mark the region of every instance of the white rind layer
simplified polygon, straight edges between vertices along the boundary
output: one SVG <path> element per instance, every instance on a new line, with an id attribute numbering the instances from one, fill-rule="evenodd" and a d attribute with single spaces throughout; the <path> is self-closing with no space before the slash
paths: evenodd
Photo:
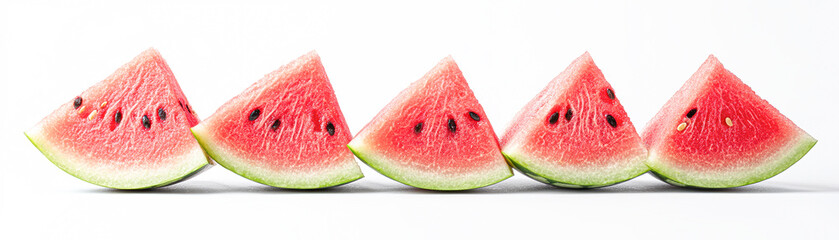
<path id="1" fill-rule="evenodd" d="M 606 162 L 610 163 L 609 165 L 587 166 L 563 166 L 553 163 L 556 160 L 550 159 L 541 159 L 537 157 L 529 156 L 521 152 L 516 144 L 512 144 L 504 150 L 504 154 L 512 164 L 516 168 L 523 172 L 528 176 L 538 181 L 554 185 L 558 182 L 562 185 L 587 188 L 608 186 L 625 181 L 646 173 L 649 169 L 644 163 L 647 157 L 645 153 L 634 156 L 607 160 L 598 162 Z M 535 174 L 538 178 L 533 177 Z"/>
<path id="2" fill-rule="evenodd" d="M 727 188 L 747 185 L 759 182 L 772 177 L 782 172 L 791 166 L 799 160 L 816 144 L 817 140 L 808 134 L 802 131 L 799 135 L 785 146 L 779 149 L 767 157 L 767 161 L 759 166 L 755 166 L 727 169 L 729 170 L 717 170 L 701 171 L 682 168 L 668 164 L 671 160 L 657 152 L 656 149 L 650 149 L 650 156 L 647 161 L 647 165 L 661 178 L 674 185 L 704 188 Z"/>
<path id="3" fill-rule="evenodd" d="M 91 156 L 82 156 L 72 153 L 62 152 L 42 136 L 40 125 L 24 133 L 34 145 L 54 164 L 64 171 L 84 181 L 100 186 L 118 189 L 142 189 L 165 186 L 177 182 L 209 167 L 211 163 L 196 141 L 190 151 L 182 155 L 172 156 L 168 159 L 155 159 L 156 162 L 169 164 L 150 167 L 134 168 L 127 166 L 121 166 L 109 164 L 95 164 L 85 159 Z"/>
<path id="4" fill-rule="evenodd" d="M 198 141 L 205 149 L 212 158 L 220 165 L 231 171 L 251 180 L 274 187 L 296 189 L 313 189 L 329 187 L 345 184 L 359 179 L 364 176 L 355 161 L 352 155 L 348 155 L 346 159 L 341 160 L 341 164 L 328 168 L 316 169 L 309 171 L 302 171 L 290 169 L 289 171 L 276 170 L 255 164 L 250 164 L 251 161 L 237 157 L 233 152 L 222 146 L 213 143 L 219 142 L 200 125 L 192 128 L 192 132 Z"/>
<path id="5" fill-rule="evenodd" d="M 495 164 L 486 169 L 475 169 L 467 173 L 453 174 L 442 174 L 439 172 L 427 172 L 404 166 L 393 163 L 398 162 L 375 154 L 365 143 L 360 142 L 359 137 L 357 137 L 347 145 L 355 155 L 359 157 L 364 163 L 386 176 L 392 179 L 407 185 L 419 188 L 434 190 L 452 191 L 474 189 L 494 184 L 504 180 L 512 176 L 512 171 L 505 161 L 494 161 L 500 164 Z"/>

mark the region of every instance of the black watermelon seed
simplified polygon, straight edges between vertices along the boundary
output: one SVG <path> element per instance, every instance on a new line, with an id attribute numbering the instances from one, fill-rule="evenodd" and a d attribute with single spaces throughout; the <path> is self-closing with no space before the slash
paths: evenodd
<path id="1" fill-rule="evenodd" d="M 257 119 L 260 115 L 261 111 L 258 109 L 254 109 L 250 114 L 248 119 L 250 120 L 248 121 L 253 121 Z"/>
<path id="2" fill-rule="evenodd" d="M 417 123 L 414 128 L 414 132 L 417 133 L 421 133 L 421 132 L 423 128 L 423 123 L 421 122 L 419 123 Z"/>
<path id="3" fill-rule="evenodd" d="M 617 123 L 615 119 L 612 115 L 608 114 L 606 114 L 606 119 L 609 125 L 613 127 L 613 128 L 617 127 Z"/>
<path id="4" fill-rule="evenodd" d="M 180 100 L 178 101 L 181 108 L 185 110 L 185 108 L 182 101 Z"/>
<path id="5" fill-rule="evenodd" d="M 334 125 L 330 122 L 328 122 L 326 126 L 326 129 L 329 134 L 329 135 L 333 136 L 335 133 L 335 129 Z"/>
<path id="6" fill-rule="evenodd" d="M 142 125 L 147 129 L 149 129 L 151 126 L 151 122 L 148 116 L 146 115 L 144 115 L 141 119 Z"/>
<path id="7" fill-rule="evenodd" d="M 615 95 L 612 89 L 608 88 L 607 89 L 607 96 L 611 99 L 615 99 Z"/>
<path id="8" fill-rule="evenodd" d="M 692 109 L 686 114 L 687 118 L 691 118 L 696 114 L 697 110 L 698 109 L 694 108 Z"/>
<path id="9" fill-rule="evenodd" d="M 564 118 L 565 116 L 566 121 L 570 121 L 573 116 L 573 112 L 571 108 L 569 107 L 566 112 Z"/>
<path id="10" fill-rule="evenodd" d="M 469 115 L 474 121 L 480 121 L 480 117 L 477 113 L 473 112 L 472 113 L 470 110 Z"/>
<path id="11" fill-rule="evenodd" d="M 456 124 L 456 123 L 453 119 L 449 119 L 448 122 L 448 128 L 451 132 L 455 132 L 457 127 Z"/>
<path id="12" fill-rule="evenodd" d="M 81 97 L 76 97 L 74 100 L 73 104 L 74 108 L 74 109 L 78 109 L 81 105 L 83 100 Z"/>
<path id="13" fill-rule="evenodd" d="M 277 130 L 280 125 L 280 120 L 276 119 L 278 120 L 275 120 L 272 124 L 270 128 L 273 130 Z"/>
<path id="14" fill-rule="evenodd" d="M 159 117 L 161 121 L 165 121 L 167 117 L 167 115 L 164 109 L 163 108 L 159 108 L 157 112 L 158 116 Z"/>
<path id="15" fill-rule="evenodd" d="M 551 124 L 555 124 L 558 120 L 559 117 L 558 112 L 555 112 L 551 114 L 549 118 L 549 123 Z"/>
<path id="16" fill-rule="evenodd" d="M 115 114 L 114 119 L 115 123 L 119 124 L 120 123 L 122 119 L 122 115 L 121 111 L 119 111 Z"/>
<path id="17" fill-rule="evenodd" d="M 186 110 L 188 113 L 192 113 L 192 112 L 189 105 L 188 104 L 184 105 L 186 106 Z"/>

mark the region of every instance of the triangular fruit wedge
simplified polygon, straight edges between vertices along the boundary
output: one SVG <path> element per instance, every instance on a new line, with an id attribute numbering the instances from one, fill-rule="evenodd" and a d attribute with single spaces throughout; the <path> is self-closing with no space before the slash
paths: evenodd
<path id="1" fill-rule="evenodd" d="M 644 142 L 650 152 L 648 164 L 657 177 L 673 185 L 707 188 L 724 188 L 742 186 L 765 180 L 782 172 L 800 159 L 814 146 L 817 141 L 759 96 L 711 55 L 692 76 L 663 107 L 648 124 L 643 134 Z"/>
<path id="2" fill-rule="evenodd" d="M 474 96 L 459 68 L 451 57 L 447 57 L 423 77 L 409 86 L 379 112 L 377 116 L 358 133 L 349 146 L 360 159 L 382 174 L 402 183 L 415 187 L 434 190 L 465 190 L 491 185 L 512 176 L 512 172 L 501 154 L 497 138 L 482 107 Z"/>
<path id="3" fill-rule="evenodd" d="M 142 189 L 167 185 L 189 177 L 211 165 L 205 154 L 189 131 L 199 121 L 189 104 L 168 65 L 156 50 L 150 49 L 145 51 L 104 80 L 91 87 L 50 114 L 34 127 L 25 133 L 30 140 L 47 158 L 64 171 L 80 179 L 101 186 L 120 189 Z"/>
<path id="4" fill-rule="evenodd" d="M 647 153 L 638 134 L 617 97 L 616 92 L 607 81 L 587 51 L 556 77 L 514 117 L 501 140 L 502 151 L 514 167 L 528 176 L 541 182 L 560 187 L 579 188 L 591 188 L 611 185 L 631 179 L 648 171 L 644 163 Z"/>
<path id="5" fill-rule="evenodd" d="M 214 114 L 192 129 L 196 137 L 214 160 L 226 168 L 248 179 L 274 187 L 300 189 L 324 188 L 348 183 L 364 177 L 346 145 L 352 137 L 319 56 L 313 51 L 268 74 L 219 108 Z"/>

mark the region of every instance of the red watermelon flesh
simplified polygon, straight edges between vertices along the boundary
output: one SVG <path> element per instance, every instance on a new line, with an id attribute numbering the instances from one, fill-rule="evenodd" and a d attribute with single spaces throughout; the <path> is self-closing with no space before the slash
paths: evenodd
<path id="1" fill-rule="evenodd" d="M 728 70 L 712 54 L 699 69 L 664 106 L 647 126 L 643 134 L 644 141 L 650 152 L 650 157 L 647 163 L 657 176 L 674 185 L 710 188 L 721 188 L 741 186 L 758 182 L 774 176 L 788 168 L 806 154 L 815 145 L 816 140 L 792 122 Z"/>
<path id="2" fill-rule="evenodd" d="M 104 80 L 91 87 L 50 114 L 34 127 L 25 133 L 32 143 L 50 160 L 61 169 L 83 180 L 102 186 L 121 189 L 140 189 L 166 185 L 192 175 L 210 163 L 188 129 L 199 121 L 189 104 L 168 65 L 156 50 L 148 49 Z"/>
<path id="3" fill-rule="evenodd" d="M 649 169 L 644 164 L 647 153 L 634 127 L 619 101 L 614 90 L 594 63 L 587 51 L 572 63 L 568 68 L 555 78 L 515 116 L 501 140 L 502 151 L 515 168 L 538 181 L 562 187 L 586 188 L 606 186 L 628 180 L 644 173 Z"/>
<path id="4" fill-rule="evenodd" d="M 363 176 L 350 151 L 346 146 L 352 137 L 319 56 L 313 51 L 270 73 L 219 108 L 214 114 L 192 129 L 196 137 L 209 154 L 222 166 L 248 179 L 275 187 L 305 189 L 329 187 L 351 182 Z"/>
<path id="5" fill-rule="evenodd" d="M 459 68 L 451 57 L 447 57 L 423 77 L 404 90 L 377 114 L 375 118 L 364 127 L 348 145 L 361 160 L 382 174 L 402 183 L 419 188 L 438 190 L 460 190 L 476 188 L 493 184 L 512 176 L 512 172 L 501 154 L 497 138 L 483 109 L 473 94 Z"/>

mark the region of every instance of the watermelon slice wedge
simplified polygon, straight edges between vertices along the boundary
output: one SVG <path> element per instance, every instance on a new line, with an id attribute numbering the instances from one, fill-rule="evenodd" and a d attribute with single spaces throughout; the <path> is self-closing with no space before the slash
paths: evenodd
<path id="1" fill-rule="evenodd" d="M 193 175 L 210 166 L 210 162 L 196 140 L 192 137 L 189 128 L 199 122 L 170 69 L 164 60 L 156 50 L 150 49 L 145 51 L 104 80 L 91 87 L 70 101 L 64 104 L 25 133 L 31 142 L 51 161 L 62 170 L 82 180 L 101 186 L 120 189 L 141 189 L 168 185 Z"/>
<path id="2" fill-rule="evenodd" d="M 514 167 L 533 179 L 559 187 L 578 188 L 591 188 L 611 185 L 631 179 L 648 171 L 644 162 L 647 157 L 647 152 L 639 136 L 612 88 L 587 52 L 576 60 L 554 79 L 515 116 L 501 140 L 502 151 Z"/>
<path id="3" fill-rule="evenodd" d="M 404 184 L 420 188 L 434 190 L 466 190 L 494 184 L 512 176 L 512 172 L 501 154 L 497 138 L 482 107 L 474 96 L 455 61 L 449 56 L 443 60 L 427 74 L 404 90 L 378 113 L 376 117 L 365 126 L 348 145 L 361 160 L 382 174 Z"/>
<path id="4" fill-rule="evenodd" d="M 747 185 L 767 179 L 780 173 L 802 158 L 818 141 L 801 129 L 758 95 L 731 72 L 725 69 L 718 59 L 711 55 L 683 86 L 673 96 L 647 125 L 643 134 L 643 139 L 651 154 L 647 162 L 657 177 L 673 185 L 706 188 L 726 188 Z"/>
<path id="5" fill-rule="evenodd" d="M 224 167 L 244 177 L 260 183 L 281 188 L 304 189 L 324 188 L 344 184 L 360 179 L 363 175 L 346 145 L 352 137 L 319 56 L 313 51 L 268 74 L 219 108 L 214 114 L 192 129 L 193 133 L 212 158 Z"/>

